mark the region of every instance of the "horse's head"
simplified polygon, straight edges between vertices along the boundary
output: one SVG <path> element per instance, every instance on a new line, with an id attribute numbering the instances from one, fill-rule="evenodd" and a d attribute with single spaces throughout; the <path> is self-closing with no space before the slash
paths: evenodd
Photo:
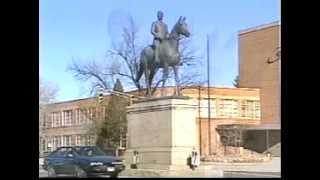
<path id="1" fill-rule="evenodd" d="M 191 35 L 188 29 L 188 26 L 186 22 L 185 23 L 186 18 L 181 16 L 180 17 L 177 23 L 176 24 L 175 29 L 178 34 L 181 34 L 187 37 L 189 37 Z"/>

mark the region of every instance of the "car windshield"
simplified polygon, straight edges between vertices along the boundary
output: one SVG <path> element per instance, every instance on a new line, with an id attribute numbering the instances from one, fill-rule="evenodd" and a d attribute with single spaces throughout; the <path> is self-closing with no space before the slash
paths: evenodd
<path id="1" fill-rule="evenodd" d="M 77 153 L 83 156 L 102 156 L 107 155 L 97 147 L 82 147 L 84 148 L 79 148 L 77 151 Z"/>

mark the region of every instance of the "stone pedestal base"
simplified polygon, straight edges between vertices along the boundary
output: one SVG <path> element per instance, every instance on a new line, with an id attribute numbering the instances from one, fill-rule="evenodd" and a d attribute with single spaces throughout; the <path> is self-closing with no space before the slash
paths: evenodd
<path id="1" fill-rule="evenodd" d="M 187 159 L 194 147 L 199 153 L 199 138 L 196 120 L 197 110 L 197 104 L 195 100 L 187 97 L 163 97 L 161 98 L 154 98 L 138 102 L 127 108 L 128 132 L 128 148 L 124 157 L 128 164 L 132 163 L 133 151 L 139 151 L 139 168 L 148 169 L 160 169 L 167 170 L 184 169 L 188 168 L 187 163 Z"/>

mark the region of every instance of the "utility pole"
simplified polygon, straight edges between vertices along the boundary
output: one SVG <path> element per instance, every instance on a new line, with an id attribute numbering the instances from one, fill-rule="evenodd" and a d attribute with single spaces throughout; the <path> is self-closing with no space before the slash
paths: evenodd
<path id="1" fill-rule="evenodd" d="M 211 123 L 210 125 L 211 117 L 211 112 L 210 95 L 210 55 L 209 54 L 210 50 L 209 52 L 210 46 L 209 39 L 209 35 L 207 35 L 207 80 L 208 78 L 207 87 L 208 85 L 207 89 L 208 103 L 208 141 L 209 151 L 209 155 L 213 154 L 212 153 L 211 148 Z"/>
<path id="2" fill-rule="evenodd" d="M 201 87 L 199 84 L 198 89 L 198 109 L 199 125 L 199 148 L 200 154 L 199 154 L 201 157 L 202 153 L 202 143 L 201 138 L 202 140 L 201 124 L 201 99 L 202 101 L 201 94 Z"/>

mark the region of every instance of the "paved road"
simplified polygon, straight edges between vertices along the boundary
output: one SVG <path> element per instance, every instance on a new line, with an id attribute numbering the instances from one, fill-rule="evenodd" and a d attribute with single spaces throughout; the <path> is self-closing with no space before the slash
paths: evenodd
<path id="1" fill-rule="evenodd" d="M 238 177 L 241 178 L 276 178 L 274 177 L 278 178 L 281 177 L 281 173 L 279 172 L 232 172 L 228 171 L 230 172 L 224 172 L 224 178 Z"/>
<path id="2" fill-rule="evenodd" d="M 45 169 L 39 168 L 39 176 L 40 178 L 44 177 L 48 177 L 48 175 L 47 171 L 43 170 Z M 70 177 L 72 176 L 64 175 L 59 175 L 59 177 Z M 128 178 L 128 176 L 119 176 L 119 178 Z"/>
<path id="3" fill-rule="evenodd" d="M 265 173 L 251 172 L 224 172 L 224 177 L 229 178 L 235 177 L 244 178 L 268 178 L 281 177 L 280 172 L 278 173 L 272 173 L 263 172 Z M 44 169 L 39 169 L 39 177 L 48 177 L 47 175 L 47 171 L 43 170 Z M 146 178 L 144 177 L 135 177 L 123 176 L 119 176 L 119 178 Z M 156 177 L 154 178 L 158 178 L 160 177 Z M 168 178 L 170 177 L 166 177 L 164 178 Z"/>
<path id="4" fill-rule="evenodd" d="M 246 172 L 225 172 L 224 174 L 224 178 L 231 178 L 235 177 L 244 178 L 268 178 L 281 177 L 280 173 L 264 173 Z M 43 170 L 42 173 L 40 170 L 39 175 L 39 177 L 48 177 L 47 174 L 47 172 Z M 119 176 L 119 178 L 146 178 L 144 177 L 135 177 L 123 176 Z M 158 177 L 154 177 L 155 178 L 160 178 Z M 152 178 L 152 177 L 148 177 L 148 178 Z M 166 177 L 164 178 L 168 178 L 170 177 Z"/>

